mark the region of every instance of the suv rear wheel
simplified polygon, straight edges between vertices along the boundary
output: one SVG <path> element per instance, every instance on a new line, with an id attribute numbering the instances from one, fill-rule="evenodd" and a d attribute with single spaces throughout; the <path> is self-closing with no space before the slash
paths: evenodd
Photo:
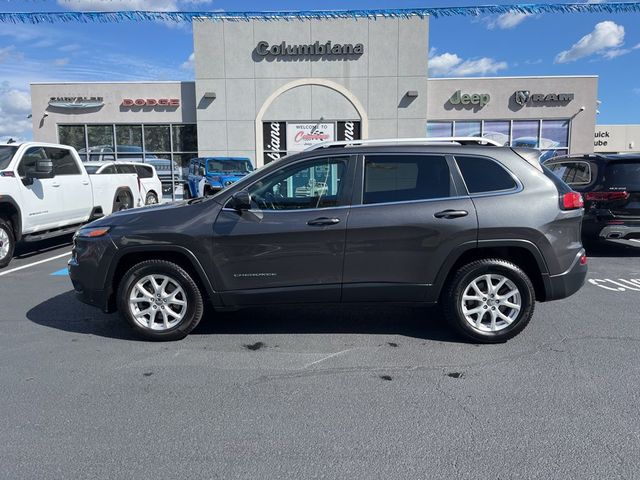
<path id="1" fill-rule="evenodd" d="M 497 343 L 506 341 L 521 332 L 529 322 L 534 312 L 535 300 L 535 291 L 530 279 L 516 264 L 500 259 L 484 259 L 470 263 L 457 271 L 445 290 L 442 302 L 446 318 L 455 329 L 470 339 L 484 343 Z"/>
<path id="2" fill-rule="evenodd" d="M 0 218 L 0 268 L 6 267 L 10 262 L 13 256 L 15 247 L 15 239 L 11 225 L 5 219 Z"/>
<path id="3" fill-rule="evenodd" d="M 152 340 L 180 340 L 187 336 L 200 322 L 203 312 L 203 302 L 201 292 L 189 273 L 177 264 L 161 260 L 152 260 L 142 262 L 134 266 L 125 274 L 120 283 L 117 294 L 118 308 L 122 316 L 139 335 Z"/>

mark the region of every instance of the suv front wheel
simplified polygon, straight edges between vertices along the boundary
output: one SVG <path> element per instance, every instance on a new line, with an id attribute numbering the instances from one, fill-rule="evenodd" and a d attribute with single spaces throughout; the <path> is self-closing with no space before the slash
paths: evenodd
<path id="1" fill-rule="evenodd" d="M 445 315 L 450 324 L 463 335 L 475 341 L 486 343 L 497 343 L 506 341 L 521 332 L 529 322 L 534 312 L 535 300 L 535 291 L 530 279 L 516 264 L 500 259 L 484 259 L 470 263 L 456 272 L 444 292 L 442 302 Z"/>
<path id="2" fill-rule="evenodd" d="M 177 264 L 161 260 L 148 260 L 140 263 L 131 268 L 124 276 L 119 286 L 117 296 L 118 308 L 122 316 L 139 335 L 152 340 L 180 340 L 187 336 L 200 322 L 203 312 L 203 300 L 199 288 L 189 273 Z"/>

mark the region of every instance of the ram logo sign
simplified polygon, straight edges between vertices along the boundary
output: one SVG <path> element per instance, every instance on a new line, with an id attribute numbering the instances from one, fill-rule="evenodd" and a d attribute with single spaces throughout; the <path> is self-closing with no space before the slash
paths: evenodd
<path id="1" fill-rule="evenodd" d="M 571 102 L 574 98 L 574 93 L 554 93 L 544 94 L 536 93 L 532 94 L 530 91 L 524 90 L 514 92 L 513 98 L 516 104 L 520 105 L 522 107 L 529 105 L 530 106 L 536 106 L 537 104 L 556 105 L 565 105 Z"/>

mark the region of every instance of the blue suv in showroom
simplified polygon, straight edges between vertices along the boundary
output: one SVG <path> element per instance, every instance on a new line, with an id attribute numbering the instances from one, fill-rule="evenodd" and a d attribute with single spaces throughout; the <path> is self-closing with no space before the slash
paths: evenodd
<path id="1" fill-rule="evenodd" d="M 193 198 L 212 195 L 239 180 L 255 169 L 249 158 L 243 157 L 200 157 L 202 158 L 191 158 L 186 182 L 184 185 L 184 198 Z"/>

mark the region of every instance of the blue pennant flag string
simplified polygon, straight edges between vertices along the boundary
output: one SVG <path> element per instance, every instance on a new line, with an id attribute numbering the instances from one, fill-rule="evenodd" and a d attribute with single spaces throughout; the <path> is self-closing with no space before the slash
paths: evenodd
<path id="1" fill-rule="evenodd" d="M 18 24 L 61 23 L 77 22 L 84 23 L 112 23 L 142 21 L 179 22 L 188 22 L 204 20 L 269 20 L 284 19 L 297 20 L 335 18 L 357 18 L 431 16 L 435 18 L 463 16 L 499 15 L 509 13 L 536 14 L 599 13 L 640 13 L 640 1 L 628 2 L 586 3 L 535 3 L 504 5 L 494 5 L 400 9 L 344 10 L 273 11 L 255 12 L 227 12 L 219 11 L 211 12 L 153 11 L 73 12 L 69 11 L 53 12 L 0 12 L 0 23 Z"/>

